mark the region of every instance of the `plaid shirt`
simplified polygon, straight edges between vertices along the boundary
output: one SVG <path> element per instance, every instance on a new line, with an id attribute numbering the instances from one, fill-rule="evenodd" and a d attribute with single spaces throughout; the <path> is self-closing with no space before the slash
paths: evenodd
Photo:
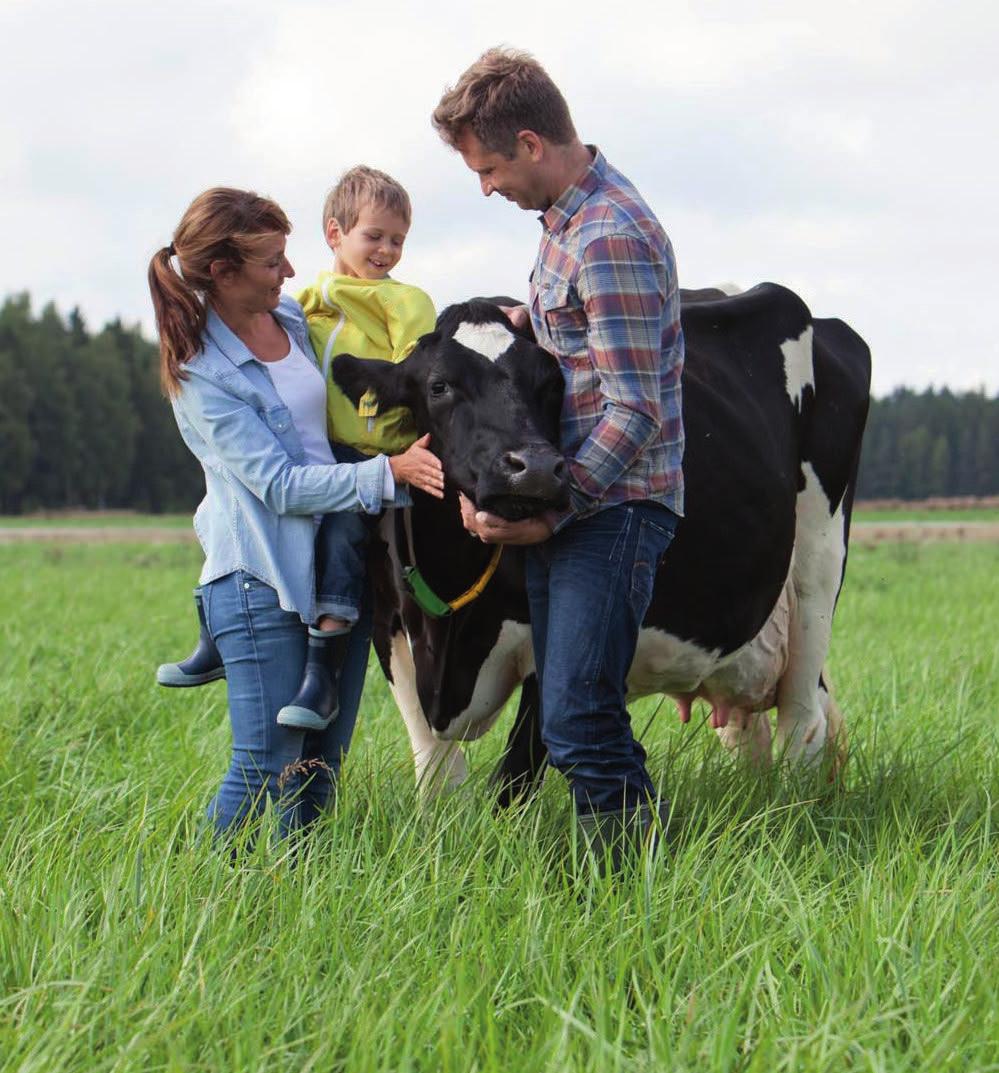
<path id="1" fill-rule="evenodd" d="M 570 510 L 558 518 L 557 529 L 573 518 L 628 501 L 651 500 L 683 514 L 681 379 L 684 349 L 675 261 L 670 241 L 652 213 L 630 182 L 593 149 L 593 161 L 577 182 L 566 189 L 542 217 L 543 235 L 530 285 L 530 313 L 538 343 L 557 357 L 566 383 L 561 420 L 561 446 L 570 466 Z"/>

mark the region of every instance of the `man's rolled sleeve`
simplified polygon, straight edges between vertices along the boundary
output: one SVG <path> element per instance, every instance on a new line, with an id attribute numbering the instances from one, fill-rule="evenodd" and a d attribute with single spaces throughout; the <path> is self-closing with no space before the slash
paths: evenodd
<path id="1" fill-rule="evenodd" d="M 600 379 L 600 390 L 605 400 L 603 415 L 569 463 L 572 482 L 585 498 L 599 501 L 658 433 L 662 420 L 661 393 L 661 368 L 663 320 L 667 302 L 666 267 L 645 241 L 625 234 L 597 237 L 585 248 L 577 280 L 577 289 L 587 317 L 589 356 Z"/>

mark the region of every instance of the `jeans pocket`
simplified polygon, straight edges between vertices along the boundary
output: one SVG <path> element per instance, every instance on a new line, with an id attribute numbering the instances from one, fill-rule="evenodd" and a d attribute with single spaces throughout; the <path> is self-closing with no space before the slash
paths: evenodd
<path id="1" fill-rule="evenodd" d="M 639 531 L 631 579 L 630 596 L 632 609 L 639 622 L 643 619 L 652 597 L 656 575 L 663 556 L 672 538 L 672 533 L 663 526 L 646 518 L 641 518 L 639 522 Z"/>
<path id="2" fill-rule="evenodd" d="M 264 611 L 279 607 L 279 600 L 277 592 L 273 587 L 245 571 L 238 571 L 236 577 L 247 611 Z"/>

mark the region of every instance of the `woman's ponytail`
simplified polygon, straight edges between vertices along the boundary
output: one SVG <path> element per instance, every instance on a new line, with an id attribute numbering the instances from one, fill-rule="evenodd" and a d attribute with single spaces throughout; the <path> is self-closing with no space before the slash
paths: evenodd
<path id="1" fill-rule="evenodd" d="M 172 266 L 172 242 L 170 247 L 164 247 L 154 254 L 149 264 L 148 279 L 160 344 L 160 384 L 168 398 L 176 395 L 182 381 L 188 377 L 183 365 L 199 350 L 206 319 L 205 301 Z"/>
<path id="2" fill-rule="evenodd" d="M 175 397 L 187 375 L 184 365 L 201 349 L 207 314 L 207 303 L 213 290 L 212 263 L 221 260 L 235 268 L 258 258 L 269 237 L 278 233 L 287 235 L 291 229 L 287 217 L 276 203 L 252 192 L 220 187 L 207 190 L 195 199 L 184 214 L 171 243 L 154 254 L 149 264 L 148 279 L 160 342 L 160 379 L 165 395 Z M 179 271 L 172 264 L 175 256 Z"/>

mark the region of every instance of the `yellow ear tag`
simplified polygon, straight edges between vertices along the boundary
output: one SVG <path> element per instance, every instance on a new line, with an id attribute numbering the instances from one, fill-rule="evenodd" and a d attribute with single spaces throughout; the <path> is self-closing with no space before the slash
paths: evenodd
<path id="1" fill-rule="evenodd" d="M 367 419 L 367 432 L 373 431 L 374 420 L 378 412 L 378 401 L 377 396 L 372 389 L 368 389 L 360 399 L 358 405 L 358 413 L 359 417 Z"/>

